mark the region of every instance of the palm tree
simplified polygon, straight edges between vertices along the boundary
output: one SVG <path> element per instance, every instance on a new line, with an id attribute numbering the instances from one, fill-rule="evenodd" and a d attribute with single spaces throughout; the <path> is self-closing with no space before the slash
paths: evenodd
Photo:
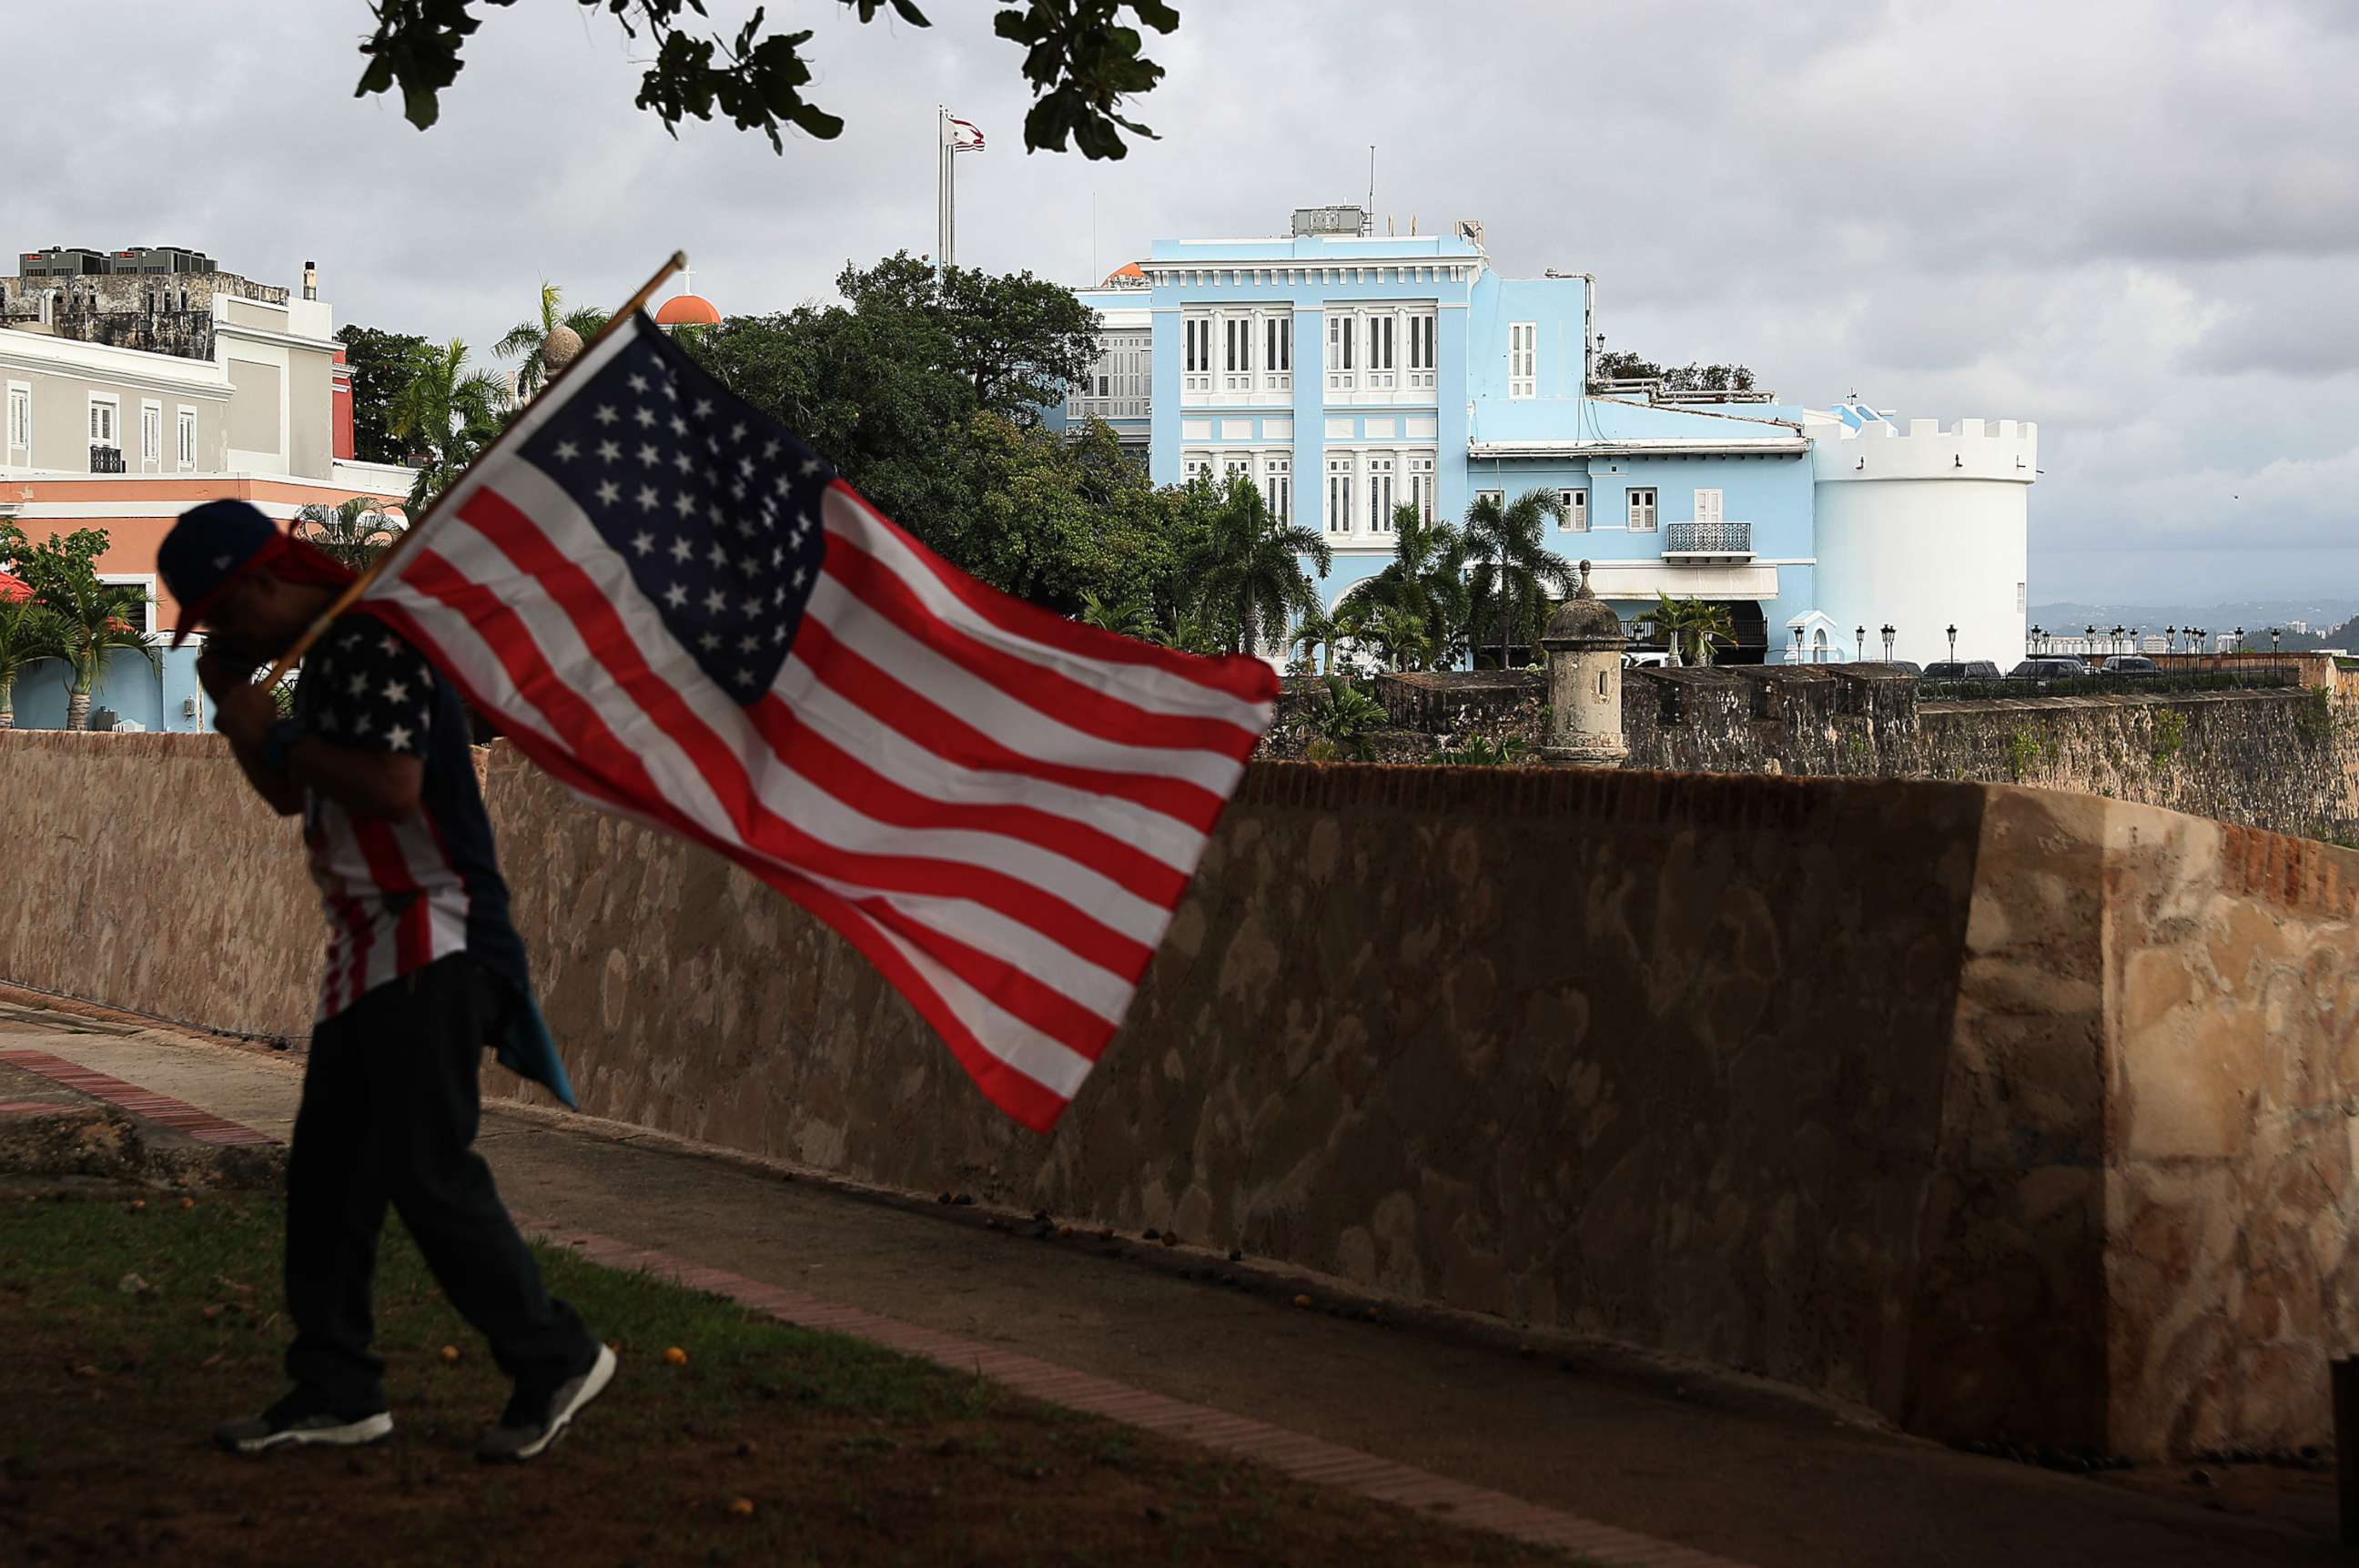
<path id="1" fill-rule="evenodd" d="M 1425 520 L 1416 506 L 1405 504 L 1396 508 L 1394 518 L 1396 547 L 1394 559 L 1363 587 L 1373 605 L 1386 605 L 1416 619 L 1422 626 L 1425 668 L 1446 666 L 1453 661 L 1469 617 L 1470 603 L 1464 571 L 1467 550 L 1466 536 L 1445 519 Z"/>
<path id="2" fill-rule="evenodd" d="M 1290 618 L 1318 607 L 1319 598 L 1299 561 L 1308 555 L 1322 578 L 1332 566 L 1332 551 L 1316 529 L 1278 520 L 1270 514 L 1259 487 L 1241 475 L 1233 478 L 1220 498 L 1208 537 L 1192 563 L 1204 606 L 1231 623 L 1238 652 L 1256 654 L 1257 630 L 1266 627 L 1277 636 Z"/>
<path id="3" fill-rule="evenodd" d="M 1153 616 L 1145 604 L 1133 594 L 1107 600 L 1093 591 L 1083 590 L 1080 618 L 1084 624 L 1121 635 L 1143 640 L 1154 640 L 1158 630 Z"/>
<path id="4" fill-rule="evenodd" d="M 516 372 L 519 397 L 529 398 L 547 382 L 549 373 L 543 353 L 550 333 L 560 325 L 571 331 L 584 344 L 606 325 L 607 313 L 590 307 L 562 311 L 562 289 L 544 280 L 541 285 L 537 316 L 518 323 L 495 344 L 495 353 L 504 357 L 520 354 L 524 356 Z"/>
<path id="5" fill-rule="evenodd" d="M 0 599 L 0 732 L 13 728 L 13 689 L 16 679 L 30 665 L 42 659 L 62 656 L 62 646 L 54 613 L 27 598 Z"/>
<path id="6" fill-rule="evenodd" d="M 1314 605 L 1299 614 L 1288 636 L 1288 646 L 1300 648 L 1305 659 L 1310 660 L 1315 656 L 1318 673 L 1323 676 L 1328 673 L 1332 662 L 1332 646 L 1339 637 L 1338 622 L 1326 609 Z"/>
<path id="7" fill-rule="evenodd" d="M 1429 623 L 1414 612 L 1397 604 L 1379 604 L 1368 623 L 1369 634 L 1384 651 L 1388 664 L 1396 670 L 1432 669 L 1436 661 L 1437 648 Z"/>
<path id="8" fill-rule="evenodd" d="M 1688 662 L 1709 668 L 1712 662 L 1714 639 L 1734 641 L 1734 628 L 1728 609 L 1720 604 L 1703 602 L 1692 595 L 1682 601 L 1658 592 L 1658 606 L 1649 615 L 1652 635 L 1667 643 L 1672 663 Z"/>
<path id="9" fill-rule="evenodd" d="M 400 537 L 404 524 L 386 511 L 397 504 L 379 497 L 354 496 L 332 507 L 317 504 L 301 506 L 289 528 L 290 535 L 313 545 L 352 571 L 362 572 Z"/>
<path id="10" fill-rule="evenodd" d="M 1214 655 L 1222 651 L 1222 640 L 1213 626 L 1190 611 L 1182 610 L 1177 613 L 1168 627 L 1158 626 L 1151 639 L 1165 647 L 1180 651 L 1203 656 Z"/>
<path id="11" fill-rule="evenodd" d="M 1311 702 L 1304 715 L 1305 727 L 1317 738 L 1308 749 L 1311 760 L 1329 761 L 1343 759 L 1365 762 L 1374 760 L 1372 739 L 1375 733 L 1385 726 L 1387 716 L 1382 705 L 1339 675 L 1326 676 L 1324 700 Z"/>
<path id="12" fill-rule="evenodd" d="M 152 667 L 160 663 L 153 639 L 125 618 L 125 612 L 146 604 L 144 589 L 101 583 L 92 577 L 45 592 L 43 602 L 55 615 L 58 655 L 68 664 L 71 680 L 67 728 L 76 731 L 87 730 L 92 690 L 115 649 L 137 649 Z"/>
<path id="13" fill-rule="evenodd" d="M 422 355 L 409 379 L 395 396 L 389 422 L 395 436 L 416 442 L 424 460 L 406 504 L 411 519 L 420 517 L 430 500 L 453 483 L 479 450 L 495 437 L 504 421 L 507 395 L 503 380 L 488 372 L 470 369 L 464 342 L 456 339 Z"/>
<path id="14" fill-rule="evenodd" d="M 1564 594 L 1573 592 L 1573 564 L 1540 542 L 1549 523 L 1564 521 L 1564 496 L 1556 490 L 1528 490 L 1503 506 L 1495 496 L 1481 495 L 1466 512 L 1466 550 L 1474 559 L 1473 598 L 1488 606 L 1499 624 L 1499 669 L 1507 669 L 1507 646 L 1528 617 L 1536 629 L 1547 610 L 1547 589 Z"/>

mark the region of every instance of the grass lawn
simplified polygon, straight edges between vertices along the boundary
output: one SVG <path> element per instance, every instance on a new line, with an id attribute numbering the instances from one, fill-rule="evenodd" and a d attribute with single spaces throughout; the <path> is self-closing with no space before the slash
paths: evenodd
<path id="1" fill-rule="evenodd" d="M 547 1457 L 523 1468 L 477 1465 L 470 1449 L 508 1392 L 483 1345 L 443 1301 L 398 1222 L 387 1225 L 375 1300 L 397 1433 L 377 1448 L 232 1457 L 208 1444 L 217 1421 L 260 1408 L 282 1392 L 278 1201 L 258 1196 L 87 1193 L 18 1195 L 0 1208 L 0 1563 L 528 1563 L 601 1568 L 627 1563 L 1523 1563 L 1563 1559 L 1005 1392 L 984 1380 L 749 1312 L 728 1300 L 592 1265 L 557 1248 L 540 1252 L 549 1279 L 623 1355 L 617 1379 Z"/>

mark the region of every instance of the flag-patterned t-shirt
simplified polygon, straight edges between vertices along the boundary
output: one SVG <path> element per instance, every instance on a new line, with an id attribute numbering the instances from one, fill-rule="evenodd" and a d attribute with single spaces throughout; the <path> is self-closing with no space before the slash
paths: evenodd
<path id="1" fill-rule="evenodd" d="M 306 732 L 332 744 L 365 752 L 419 757 L 425 768 L 419 806 L 404 819 L 389 820 L 360 816 L 315 790 L 307 790 L 304 817 L 310 865 L 330 922 L 331 935 L 317 1018 L 321 1022 L 347 1009 L 369 991 L 451 953 L 477 948 L 500 969 L 510 947 L 522 953 L 506 920 L 506 891 L 495 866 L 491 832 L 470 757 L 463 705 L 415 648 L 375 617 L 362 611 L 341 617 L 307 656 L 296 697 L 296 721 Z"/>

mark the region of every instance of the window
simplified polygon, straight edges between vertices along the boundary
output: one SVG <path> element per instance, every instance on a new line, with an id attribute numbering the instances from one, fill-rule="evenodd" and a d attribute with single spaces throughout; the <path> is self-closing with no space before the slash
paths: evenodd
<path id="1" fill-rule="evenodd" d="M 1184 481 L 1191 483 L 1200 479 L 1209 481 L 1212 474 L 1212 460 L 1209 454 L 1192 453 L 1183 457 L 1183 472 Z"/>
<path id="2" fill-rule="evenodd" d="M 1436 316 L 1430 312 L 1411 313 L 1408 318 L 1408 387 L 1429 389 L 1435 386 L 1436 351 L 1435 343 Z"/>
<path id="3" fill-rule="evenodd" d="M 27 385 L 11 385 L 7 389 L 6 421 L 5 434 L 5 448 L 0 448 L 0 460 L 5 460 L 12 452 L 21 453 L 25 461 L 29 464 L 32 430 L 31 387 Z"/>
<path id="4" fill-rule="evenodd" d="M 1388 535 L 1394 532 L 1393 505 L 1396 459 L 1391 453 L 1370 454 L 1367 460 L 1367 482 L 1369 532 Z"/>
<path id="5" fill-rule="evenodd" d="M 1590 528 L 1587 489 L 1571 488 L 1560 492 L 1564 512 L 1558 525 L 1560 531 L 1586 533 Z"/>
<path id="6" fill-rule="evenodd" d="M 1182 391 L 1190 393 L 1211 392 L 1212 386 L 1212 342 L 1213 320 L 1208 315 L 1187 317 L 1183 321 L 1184 355 Z"/>
<path id="7" fill-rule="evenodd" d="M 1420 521 L 1430 524 L 1434 519 L 1437 505 L 1436 491 L 1436 459 L 1430 455 L 1409 457 L 1408 463 L 1408 502 L 1416 506 Z"/>
<path id="8" fill-rule="evenodd" d="M 1627 493 L 1627 526 L 1631 531 L 1654 531 L 1657 526 L 1657 492 L 1654 487 L 1631 488 Z"/>
<path id="9" fill-rule="evenodd" d="M 1345 534 L 1351 532 L 1353 459 L 1344 456 L 1328 459 L 1327 467 L 1327 485 L 1326 527 L 1330 533 Z"/>
<path id="10" fill-rule="evenodd" d="M 160 404 L 151 401 L 143 401 L 141 408 L 140 458 L 143 468 L 152 471 L 160 468 L 162 461 L 163 440 L 162 412 Z"/>
<path id="11" fill-rule="evenodd" d="M 1723 518 L 1723 491 L 1717 488 L 1696 489 L 1693 494 L 1693 520 L 1700 524 L 1718 524 Z"/>
<path id="12" fill-rule="evenodd" d="M 1535 397 L 1537 388 L 1536 359 L 1537 322 L 1511 322 L 1509 352 L 1509 397 L 1520 399 Z"/>
<path id="13" fill-rule="evenodd" d="M 1375 370 L 1391 370 L 1395 365 L 1395 355 L 1397 319 L 1389 315 L 1373 317 L 1369 322 L 1369 337 L 1368 367 Z"/>
<path id="14" fill-rule="evenodd" d="M 1349 313 L 1330 311 L 1327 320 L 1327 380 L 1330 390 L 1352 390 L 1358 386 L 1355 361 L 1357 319 Z"/>
<path id="15" fill-rule="evenodd" d="M 1251 455 L 1246 453 L 1233 453 L 1223 459 L 1222 473 L 1223 487 L 1241 478 L 1250 482 L 1252 478 L 1253 462 Z"/>
<path id="16" fill-rule="evenodd" d="M 1265 492 L 1268 509 L 1273 518 L 1281 523 L 1290 520 L 1291 487 L 1290 457 L 1278 456 L 1265 458 Z"/>
<path id="17" fill-rule="evenodd" d="M 198 465 L 196 461 L 198 438 L 196 409 L 182 407 L 178 412 L 178 468 L 184 472 L 192 470 Z"/>
<path id="18" fill-rule="evenodd" d="M 1478 505 L 1486 500 L 1495 506 L 1504 505 L 1504 491 L 1499 489 L 1478 489 L 1473 494 L 1475 501 Z"/>
<path id="19" fill-rule="evenodd" d="M 1263 362 L 1266 372 L 1290 372 L 1290 354 L 1292 333 L 1290 318 L 1281 315 L 1273 315 L 1266 318 L 1266 343 Z"/>
<path id="20" fill-rule="evenodd" d="M 91 395 L 89 405 L 91 445 L 120 448 L 119 414 L 119 401 L 116 397 Z"/>
<path id="21" fill-rule="evenodd" d="M 1827 662 L 1828 642 L 1826 632 L 1822 627 L 1813 633 L 1812 652 L 1812 662 L 1822 663 Z"/>
<path id="22" fill-rule="evenodd" d="M 139 634 L 151 634 L 154 630 L 154 582 L 147 576 L 128 577 L 101 573 L 100 582 L 108 587 L 131 587 L 140 589 L 140 598 L 124 604 L 119 616 Z"/>
<path id="23" fill-rule="evenodd" d="M 1254 388 L 1253 362 L 1253 322 L 1250 315 L 1237 314 L 1222 317 L 1224 375 L 1220 389 L 1231 392 L 1251 392 Z"/>
<path id="24" fill-rule="evenodd" d="M 1087 375 L 1073 388 L 1068 402 L 1068 412 L 1072 419 L 1142 417 L 1150 411 L 1151 335 L 1140 330 L 1105 333 L 1099 341 L 1099 352 Z"/>

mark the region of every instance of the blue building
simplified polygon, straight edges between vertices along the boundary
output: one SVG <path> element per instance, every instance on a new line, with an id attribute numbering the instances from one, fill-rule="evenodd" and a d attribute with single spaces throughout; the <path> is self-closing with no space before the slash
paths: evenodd
<path id="1" fill-rule="evenodd" d="M 1456 519 L 1486 490 L 1511 498 L 1535 487 L 1560 492 L 1568 513 L 1551 544 L 1565 558 L 1592 560 L 1595 591 L 1632 621 L 1664 593 L 1723 604 L 1737 630 L 1736 659 L 1882 658 L 1888 624 L 1897 658 L 1945 658 L 1948 626 L 1962 656 L 2011 660 L 2021 654 L 2033 428 L 2010 421 L 1897 424 L 1852 404 L 1820 412 L 1757 395 L 1674 394 L 1654 384 L 1599 380 L 1594 280 L 1582 275 L 1506 279 L 1490 267 L 1479 223 L 1445 234 L 1377 235 L 1359 208 L 1299 211 L 1286 237 L 1155 242 L 1149 256 L 1082 294 L 1104 321 L 1101 357 L 1053 419 L 1103 419 L 1142 452 L 1157 483 L 1247 475 L 1281 517 L 1321 529 L 1336 560 L 1321 589 L 1330 604 L 1391 559 L 1396 506 Z M 1830 486 L 1841 490 L 1845 561 L 1827 561 Z"/>

